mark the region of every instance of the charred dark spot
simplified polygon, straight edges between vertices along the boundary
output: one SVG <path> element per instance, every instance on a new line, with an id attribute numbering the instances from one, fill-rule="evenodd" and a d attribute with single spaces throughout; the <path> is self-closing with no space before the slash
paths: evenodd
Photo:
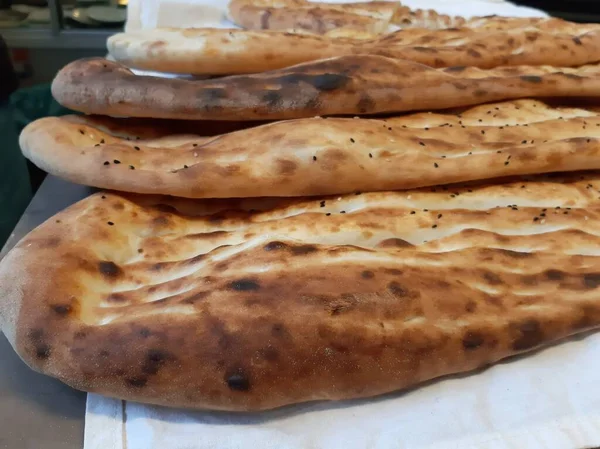
<path id="1" fill-rule="evenodd" d="M 259 353 L 260 357 L 267 361 L 272 362 L 277 361 L 279 358 L 279 352 L 274 348 L 275 347 L 269 346 L 259 351 Z"/>
<path id="2" fill-rule="evenodd" d="M 519 77 L 522 81 L 524 81 L 534 83 L 540 83 L 543 81 L 542 78 L 543 77 L 531 75 L 523 75 Z"/>
<path id="3" fill-rule="evenodd" d="M 164 364 L 168 360 L 172 358 L 170 354 L 164 351 L 157 349 L 151 349 L 147 352 L 144 363 L 142 367 L 142 373 L 149 375 L 153 375 L 157 374 L 160 369 Z"/>
<path id="4" fill-rule="evenodd" d="M 212 102 L 216 102 L 227 97 L 226 90 L 219 88 L 206 88 L 201 91 L 202 96 L 205 101 Z"/>
<path id="5" fill-rule="evenodd" d="M 290 175 L 294 173 L 297 168 L 297 164 L 293 161 L 284 159 L 278 159 L 276 160 L 277 168 L 278 172 L 282 175 Z"/>
<path id="6" fill-rule="evenodd" d="M 351 81 L 351 79 L 348 75 L 340 74 L 328 73 L 317 75 L 313 75 L 297 73 L 285 75 L 280 78 L 280 81 L 284 84 L 296 85 L 300 83 L 305 83 L 310 85 L 320 91 L 329 91 L 341 88 Z"/>
<path id="7" fill-rule="evenodd" d="M 38 248 L 43 249 L 50 249 L 55 248 L 59 246 L 61 242 L 60 238 L 56 237 L 51 237 L 44 239 L 40 239 L 37 243 Z M 61 221 L 57 219 L 56 223 L 61 223 Z"/>
<path id="8" fill-rule="evenodd" d="M 582 41 L 579 39 L 580 38 L 576 36 L 572 38 L 573 42 L 577 45 L 583 45 Z"/>
<path id="9" fill-rule="evenodd" d="M 47 359 L 50 355 L 51 353 L 51 349 L 49 345 L 44 343 L 40 343 L 36 345 L 35 349 L 36 353 L 36 357 L 40 359 Z"/>
<path id="10" fill-rule="evenodd" d="M 291 248 L 291 251 L 293 255 L 304 255 L 312 253 L 317 251 L 318 250 L 316 246 L 312 245 L 302 245 L 300 246 L 295 246 Z"/>
<path id="11" fill-rule="evenodd" d="M 458 82 L 453 82 L 455 83 L 452 83 L 455 88 L 459 90 L 465 90 L 469 87 L 468 86 L 462 83 Z"/>
<path id="12" fill-rule="evenodd" d="M 473 49 L 470 49 L 466 52 L 472 57 L 477 58 L 481 58 L 482 54 L 477 51 Z"/>
<path id="13" fill-rule="evenodd" d="M 278 241 L 272 241 L 265 245 L 264 248 L 265 251 L 275 251 L 284 249 L 288 248 L 288 245 L 282 242 Z"/>
<path id="14" fill-rule="evenodd" d="M 597 288 L 600 284 L 600 273 L 588 273 L 583 276 L 584 285 L 588 288 L 593 289 Z"/>
<path id="15" fill-rule="evenodd" d="M 152 224 L 155 226 L 159 227 L 168 225 L 170 222 L 168 217 L 164 215 L 160 215 L 154 218 L 153 217 Z"/>
<path id="16" fill-rule="evenodd" d="M 281 94 L 279 92 L 271 90 L 271 91 L 266 92 L 262 97 L 262 101 L 267 104 L 268 107 L 273 108 L 277 107 L 281 104 L 282 100 Z"/>
<path id="17" fill-rule="evenodd" d="M 146 327 L 142 327 L 139 331 L 139 334 L 144 338 L 148 338 L 151 334 L 151 333 L 150 329 Z"/>
<path id="18" fill-rule="evenodd" d="M 375 103 L 373 99 L 371 98 L 366 94 L 362 94 L 357 106 L 360 112 L 361 113 L 365 113 L 371 110 L 375 107 Z"/>
<path id="19" fill-rule="evenodd" d="M 147 383 L 148 379 L 145 377 L 135 377 L 131 378 L 127 378 L 125 381 L 129 386 L 137 388 L 141 388 L 145 386 Z"/>
<path id="20" fill-rule="evenodd" d="M 474 96 L 477 97 L 481 97 L 486 96 L 488 92 L 486 90 L 480 89 L 476 89 L 473 93 Z"/>
<path id="21" fill-rule="evenodd" d="M 284 324 L 280 323 L 276 323 L 272 325 L 271 330 L 271 335 L 275 337 L 279 337 L 288 336 L 289 334 L 288 330 L 287 329 Z"/>
<path id="22" fill-rule="evenodd" d="M 472 350 L 476 349 L 481 346 L 484 342 L 484 338 L 479 332 L 468 331 L 464 336 L 462 340 L 462 345 L 465 350 Z"/>
<path id="23" fill-rule="evenodd" d="M 331 73 L 324 73 L 326 74 L 319 75 L 315 75 L 311 83 L 316 89 L 323 91 L 335 90 L 344 86 L 351 80 L 347 75 Z"/>
<path id="24" fill-rule="evenodd" d="M 86 338 L 88 334 L 86 331 L 82 330 L 81 331 L 77 331 L 74 335 L 74 338 L 78 340 Z"/>
<path id="25" fill-rule="evenodd" d="M 382 248 L 394 248 L 392 247 L 401 248 L 409 248 L 415 246 L 410 243 L 402 239 L 398 238 L 390 238 L 385 240 L 384 240 L 379 243 L 378 246 Z"/>
<path id="26" fill-rule="evenodd" d="M 256 291 L 260 289 L 259 283 L 252 279 L 245 278 L 241 279 L 232 282 L 228 284 L 228 288 L 233 290 L 240 291 Z"/>
<path id="27" fill-rule="evenodd" d="M 99 356 L 105 358 L 109 356 L 110 355 L 109 351 L 105 350 L 101 350 L 99 353 Z"/>
<path id="28" fill-rule="evenodd" d="M 466 68 L 466 66 L 455 66 L 447 68 L 444 71 L 448 73 L 458 73 L 463 72 Z"/>
<path id="29" fill-rule="evenodd" d="M 227 373 L 225 377 L 225 381 L 230 389 L 236 391 L 250 391 L 250 381 L 248 376 L 242 368 L 237 368 Z"/>
<path id="30" fill-rule="evenodd" d="M 515 351 L 527 350 L 539 345 L 539 344 L 543 342 L 544 336 L 541 328 L 539 322 L 533 319 L 530 319 L 520 323 L 512 323 L 511 326 L 512 330 L 518 334 L 514 341 L 512 346 Z"/>
<path id="31" fill-rule="evenodd" d="M 127 301 L 127 299 L 125 295 L 121 293 L 112 293 L 107 297 L 107 301 L 109 302 L 118 303 L 122 303 Z"/>
<path id="32" fill-rule="evenodd" d="M 477 308 L 477 304 L 476 302 L 471 300 L 470 302 L 469 300 L 465 306 L 465 310 L 467 313 L 471 313 L 475 312 Z"/>
<path id="33" fill-rule="evenodd" d="M 430 47 L 416 46 L 412 48 L 414 49 L 413 50 L 424 53 L 437 53 L 437 50 L 433 48 Z"/>
<path id="34" fill-rule="evenodd" d="M 522 259 L 531 258 L 533 254 L 526 252 L 522 252 L 510 250 L 503 249 L 499 249 L 495 251 L 497 251 L 506 256 L 517 259 Z"/>
<path id="35" fill-rule="evenodd" d="M 387 287 L 390 292 L 395 296 L 400 297 L 404 297 L 408 296 L 409 293 L 402 285 L 395 281 L 393 281 L 389 283 Z"/>
<path id="36" fill-rule="evenodd" d="M 529 42 L 534 42 L 539 38 L 539 34 L 535 33 L 536 34 L 528 34 L 526 38 Z"/>
<path id="37" fill-rule="evenodd" d="M 397 269 L 389 268 L 384 269 L 384 270 L 387 274 L 396 275 L 402 275 L 403 273 L 401 270 Z"/>
<path id="38" fill-rule="evenodd" d="M 492 272 L 487 271 L 483 275 L 484 279 L 491 285 L 498 285 L 503 283 L 503 282 L 499 276 Z"/>
<path id="39" fill-rule="evenodd" d="M 552 270 L 546 270 L 545 274 L 548 279 L 554 281 L 559 281 L 563 279 L 565 275 L 565 273 L 559 270 L 550 269 Z"/>
<path id="40" fill-rule="evenodd" d="M 61 316 L 66 316 L 70 314 L 72 310 L 72 306 L 69 304 L 57 304 L 51 306 L 52 310 L 57 314 Z"/>
<path id="41" fill-rule="evenodd" d="M 117 278 L 122 274 L 122 270 L 113 262 L 109 261 L 100 261 L 98 265 L 99 272 L 106 277 L 111 278 Z"/>
<path id="42" fill-rule="evenodd" d="M 374 278 L 375 274 L 374 275 L 373 271 L 367 270 L 363 271 L 362 270 L 361 277 L 364 279 L 370 279 Z"/>
<path id="43" fill-rule="evenodd" d="M 261 29 L 268 29 L 269 27 L 269 23 L 270 17 L 272 13 L 271 11 L 267 9 L 261 16 Z"/>

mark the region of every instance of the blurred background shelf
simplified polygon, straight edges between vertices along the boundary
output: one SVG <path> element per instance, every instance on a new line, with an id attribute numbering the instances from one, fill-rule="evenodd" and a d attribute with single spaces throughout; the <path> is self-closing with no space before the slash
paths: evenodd
<path id="1" fill-rule="evenodd" d="M 66 29 L 60 30 L 58 34 L 54 34 L 51 28 L 47 27 L 31 27 L 27 28 L 20 28 L 0 29 L 0 33 L 4 38 L 10 48 L 47 49 L 101 49 L 106 50 L 106 39 L 111 35 L 115 33 L 115 29 Z"/>

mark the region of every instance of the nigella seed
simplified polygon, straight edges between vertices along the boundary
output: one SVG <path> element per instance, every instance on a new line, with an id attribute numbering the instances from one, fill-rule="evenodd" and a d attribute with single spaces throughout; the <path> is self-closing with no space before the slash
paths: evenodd
<path id="1" fill-rule="evenodd" d="M 342 214 L 345 214 L 347 212 L 343 210 L 339 212 Z"/>
<path id="2" fill-rule="evenodd" d="M 434 167 L 437 168 L 440 166 L 436 163 L 434 163 Z"/>
<path id="3" fill-rule="evenodd" d="M 499 154 L 503 152 L 500 150 L 497 151 L 498 155 Z"/>
<path id="4" fill-rule="evenodd" d="M 312 157 L 313 161 L 316 161 L 318 159 L 316 158 L 318 157 L 314 156 Z"/>
<path id="5" fill-rule="evenodd" d="M 426 209 L 423 209 L 424 212 L 428 212 L 430 210 Z"/>
<path id="6" fill-rule="evenodd" d="M 416 211 L 411 211 L 410 213 L 411 215 L 416 213 Z"/>
<path id="7" fill-rule="evenodd" d="M 96 144 L 93 146 L 97 147 L 101 145 L 100 144 Z"/>
<path id="8" fill-rule="evenodd" d="M 100 143 L 103 144 L 105 143 L 105 139 L 101 139 Z"/>
<path id="9" fill-rule="evenodd" d="M 81 129 L 79 130 L 80 134 L 84 135 L 85 134 L 84 130 Z"/>
<path id="10" fill-rule="evenodd" d="M 527 142 L 527 140 L 523 140 L 522 143 L 522 144 L 526 144 Z"/>
<path id="11" fill-rule="evenodd" d="M 442 214 L 438 214 L 437 218 L 439 219 L 442 218 L 443 215 Z"/>
<path id="12" fill-rule="evenodd" d="M 355 143 L 355 140 L 352 138 L 350 138 L 350 141 L 353 143 Z"/>
<path id="13" fill-rule="evenodd" d="M 422 142 L 419 142 L 419 145 L 424 146 L 426 145 Z"/>
<path id="14" fill-rule="evenodd" d="M 195 143 L 194 142 L 193 147 L 197 147 L 198 145 L 199 144 Z"/>
<path id="15" fill-rule="evenodd" d="M 484 135 L 485 133 L 485 131 L 483 130 L 481 130 L 481 134 Z"/>
<path id="16" fill-rule="evenodd" d="M 129 165 L 129 167 L 132 171 L 133 170 L 136 168 L 132 165 Z"/>
<path id="17" fill-rule="evenodd" d="M 505 166 L 509 165 L 509 161 L 505 161 L 504 164 Z"/>
<path id="18" fill-rule="evenodd" d="M 140 147 L 138 146 L 134 146 L 134 149 L 138 151 L 140 151 Z"/>
<path id="19" fill-rule="evenodd" d="M 539 217 L 535 217 L 534 216 L 533 221 L 538 221 L 539 219 Z"/>
<path id="20" fill-rule="evenodd" d="M 326 213 L 326 216 L 330 216 L 332 214 L 330 213 Z"/>
<path id="21" fill-rule="evenodd" d="M 108 161 L 106 161 L 102 164 L 106 166 L 111 164 L 110 163 L 109 161 Z"/>
<path id="22" fill-rule="evenodd" d="M 320 207 L 325 207 L 325 201 L 321 201 L 320 203 Z"/>
<path id="23" fill-rule="evenodd" d="M 435 225 L 432 225 L 432 228 L 437 228 L 437 224 L 433 224 Z"/>
<path id="24" fill-rule="evenodd" d="M 115 224 L 111 221 L 109 221 L 106 223 L 110 226 L 113 226 Z"/>
<path id="25" fill-rule="evenodd" d="M 113 163 L 116 164 L 120 164 L 121 162 L 120 161 L 115 159 L 114 161 L 113 159 Z"/>
<path id="26" fill-rule="evenodd" d="M 369 153 L 369 157 L 372 158 L 373 158 L 373 157 L 372 153 Z"/>

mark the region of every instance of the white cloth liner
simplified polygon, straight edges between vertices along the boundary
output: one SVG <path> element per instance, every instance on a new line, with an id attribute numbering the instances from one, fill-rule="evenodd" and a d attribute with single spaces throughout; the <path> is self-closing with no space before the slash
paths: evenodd
<path id="1" fill-rule="evenodd" d="M 530 355 L 501 363 L 478 373 L 441 379 L 411 390 L 372 399 L 334 403 L 301 404 L 274 411 L 250 414 L 186 411 L 145 405 L 108 398 L 93 394 L 88 395 L 84 448 L 89 449 L 387 449 L 581 449 L 600 445 L 600 334 L 593 334 L 554 346 Z M 187 7 L 182 0 L 132 0 L 130 4 L 129 29 L 151 28 L 172 20 L 180 26 L 229 26 L 224 22 L 214 22 L 215 17 L 224 17 L 226 1 L 212 0 L 187 0 Z M 466 16 L 489 15 L 545 16 L 539 11 L 491 0 L 403 0 L 408 6 L 435 9 L 443 13 Z M 163 10 L 169 10 L 169 15 L 158 19 Z M 205 5 L 213 9 L 203 10 L 197 5 Z M 196 5 L 191 14 L 190 4 Z M 290 389 L 295 385 L 290 378 Z"/>

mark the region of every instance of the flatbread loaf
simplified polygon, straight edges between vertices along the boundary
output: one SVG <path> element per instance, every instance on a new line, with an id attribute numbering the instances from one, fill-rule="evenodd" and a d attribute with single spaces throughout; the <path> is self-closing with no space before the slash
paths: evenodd
<path id="1" fill-rule="evenodd" d="M 74 182 L 103 188 L 140 193 L 166 194 L 191 198 L 212 198 L 315 195 L 403 189 L 515 175 L 593 169 L 600 169 L 600 116 L 596 110 L 553 108 L 531 99 L 500 104 L 483 105 L 456 115 L 438 114 L 421 114 L 384 120 L 338 118 L 283 121 L 206 139 L 187 135 L 165 136 L 159 140 L 126 140 L 103 130 L 81 118 L 74 122 L 67 118 L 44 118 L 29 125 L 22 133 L 20 141 L 24 155 L 45 171 Z"/>
<path id="2" fill-rule="evenodd" d="M 262 30 L 266 29 L 279 30 L 299 29 L 321 34 L 338 29 L 365 30 L 374 34 L 387 33 L 393 26 L 399 26 L 403 28 L 414 27 L 433 29 L 446 28 L 463 26 L 466 22 L 465 18 L 442 15 L 433 10 L 412 10 L 399 2 L 379 1 L 348 3 L 317 3 L 304 0 L 231 0 L 229 4 L 229 16 L 234 23 L 246 29 Z"/>
<path id="3" fill-rule="evenodd" d="M 325 36 L 264 30 L 260 31 L 231 29 L 156 29 L 114 34 L 107 41 L 109 52 L 117 61 L 134 68 L 172 73 L 204 75 L 254 73 L 286 67 L 304 62 L 330 57 L 359 54 L 378 55 L 418 62 L 432 67 L 471 66 L 486 68 L 521 65 L 548 65 L 573 67 L 600 61 L 600 24 L 575 24 L 557 19 L 529 20 L 515 19 L 514 23 L 507 19 L 486 19 L 476 28 L 447 29 L 443 30 L 410 29 L 368 39 L 351 39 L 353 33 L 330 34 Z"/>
<path id="4" fill-rule="evenodd" d="M 374 193 L 304 200 L 204 202 L 180 199 L 99 193 L 58 214 L 23 239 L 0 264 L 0 325 L 18 353 L 31 367 L 79 389 L 125 399 L 171 406 L 231 410 L 262 410 L 305 401 L 366 397 L 406 388 L 443 375 L 473 370 L 600 324 L 600 177 L 599 173 L 563 178 L 543 178 L 484 186 L 457 186 L 398 193 Z"/>
<path id="5" fill-rule="evenodd" d="M 377 56 L 362 55 L 332 58 L 259 74 L 193 81 L 136 75 L 117 63 L 98 58 L 80 60 L 69 64 L 58 73 L 52 84 L 52 92 L 57 101 L 66 107 L 86 113 L 115 116 L 195 120 L 267 120 L 300 118 L 321 115 L 367 115 L 408 111 L 441 109 L 523 97 L 582 97 L 595 98 L 600 96 L 600 65 L 586 66 L 574 69 L 550 67 L 509 67 L 486 70 L 461 67 L 434 69 L 420 64 Z"/>

